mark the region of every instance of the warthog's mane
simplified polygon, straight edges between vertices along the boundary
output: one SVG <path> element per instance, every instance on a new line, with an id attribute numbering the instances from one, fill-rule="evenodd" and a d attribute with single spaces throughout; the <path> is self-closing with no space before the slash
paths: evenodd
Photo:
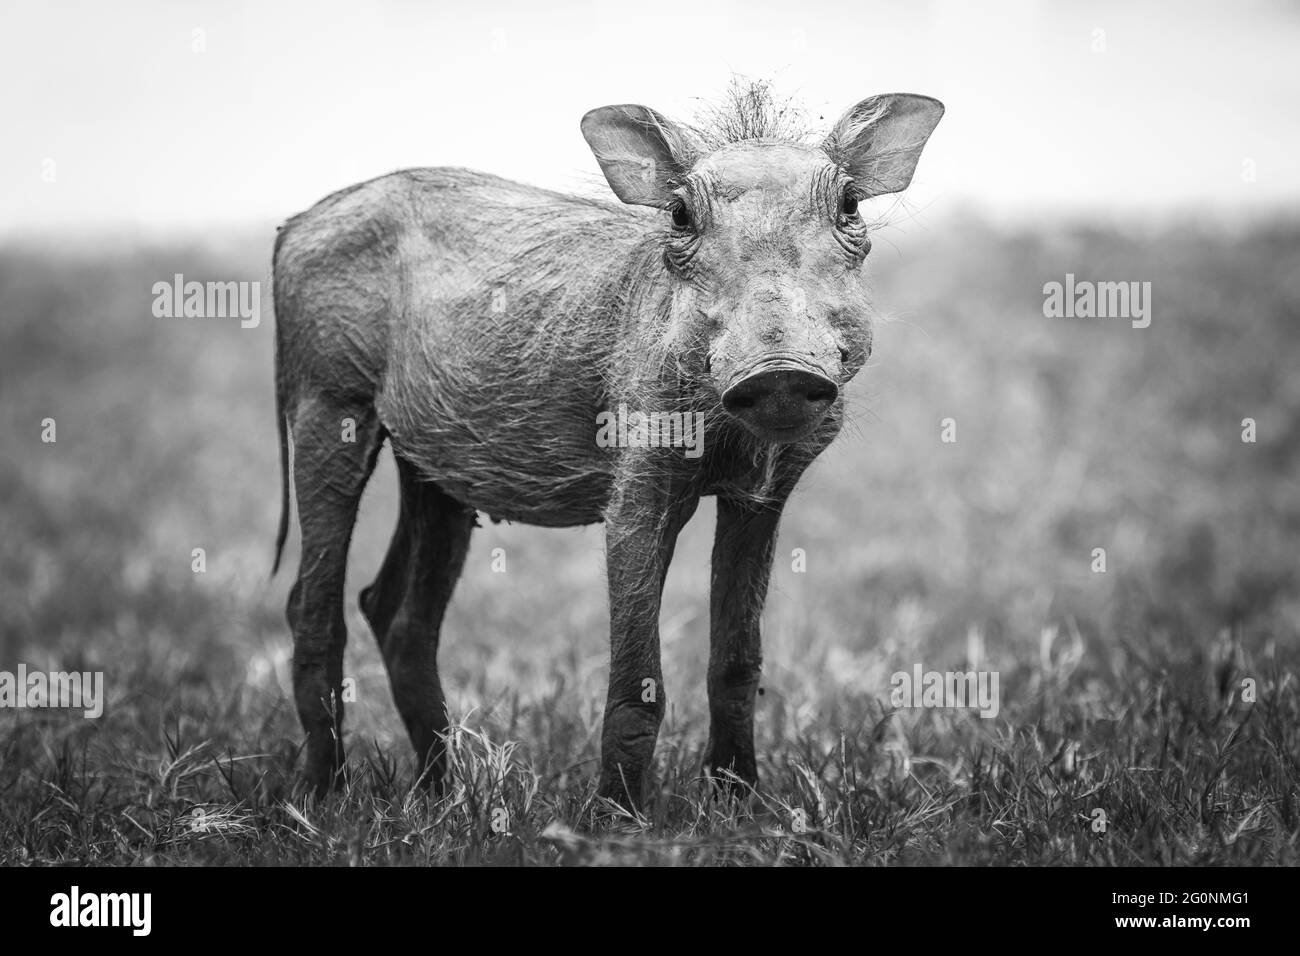
<path id="1" fill-rule="evenodd" d="M 703 105 L 693 119 L 684 124 L 702 153 L 745 142 L 775 142 L 803 146 L 815 145 L 818 131 L 808 118 L 806 112 L 791 98 L 779 98 L 766 81 L 745 81 L 734 79 L 721 102 Z"/>

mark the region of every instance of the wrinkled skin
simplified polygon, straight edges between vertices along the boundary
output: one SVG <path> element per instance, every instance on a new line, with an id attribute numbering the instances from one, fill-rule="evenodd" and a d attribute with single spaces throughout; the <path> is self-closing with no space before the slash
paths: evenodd
<path id="1" fill-rule="evenodd" d="M 441 792 L 447 717 L 436 661 L 441 622 L 467 552 L 477 510 L 496 518 L 556 527 L 606 522 L 612 663 L 602 739 L 600 794 L 630 808 L 642 805 L 665 703 L 657 628 L 663 584 L 678 534 L 704 494 L 718 496 L 710 617 L 708 768 L 756 782 L 753 713 L 761 666 L 759 627 L 782 507 L 806 467 L 839 432 L 844 387 L 871 355 L 871 326 L 861 278 L 869 241 L 855 201 L 904 188 L 943 107 L 928 98 L 894 94 L 862 101 L 818 147 L 759 138 L 703 149 L 692 134 L 642 106 L 609 107 L 587 114 L 581 128 L 622 206 L 569 197 L 461 169 L 409 170 L 338 192 L 284 226 L 276 243 L 277 393 L 284 461 L 290 432 L 304 556 L 288 602 L 296 705 L 307 735 L 305 780 L 318 795 L 337 782 L 342 766 L 343 586 L 347 551 L 360 497 L 385 439 L 398 459 L 402 506 L 388 554 L 360 604 L 376 635 L 423 780 Z M 599 447 L 596 416 L 622 405 L 633 410 L 698 412 L 704 415 L 703 454 L 691 458 L 679 447 Z M 287 478 L 276 562 L 287 528 Z"/>

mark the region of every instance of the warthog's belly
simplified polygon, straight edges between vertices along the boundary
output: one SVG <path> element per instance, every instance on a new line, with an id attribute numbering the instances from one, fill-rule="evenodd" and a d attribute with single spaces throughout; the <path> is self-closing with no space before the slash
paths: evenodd
<path id="1" fill-rule="evenodd" d="M 548 416 L 530 415 L 528 406 L 479 409 L 473 420 L 452 417 L 413 423 L 406 416 L 389 414 L 381 401 L 380 415 L 390 433 L 394 453 L 416 466 L 421 473 L 449 495 L 496 520 L 514 521 L 552 527 L 584 525 L 601 521 L 609 495 L 615 451 L 596 447 L 594 417 L 589 423 L 587 414 L 556 419 L 554 407 Z"/>
<path id="2" fill-rule="evenodd" d="M 557 470 L 550 472 L 494 467 L 491 462 L 451 468 L 420 468 L 445 492 L 465 504 L 488 515 L 493 521 L 514 521 L 550 527 L 567 527 L 601 522 L 608 498 L 611 478 L 608 473 L 595 471 Z"/>

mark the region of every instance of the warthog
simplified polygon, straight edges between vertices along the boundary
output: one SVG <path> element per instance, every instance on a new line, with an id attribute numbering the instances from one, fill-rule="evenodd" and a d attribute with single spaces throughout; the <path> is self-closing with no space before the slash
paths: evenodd
<path id="1" fill-rule="evenodd" d="M 643 105 L 608 106 L 587 113 L 580 126 L 613 192 L 626 206 L 565 195 L 458 168 L 404 170 L 337 192 L 281 227 L 275 246 L 276 384 L 283 480 L 277 568 L 289 519 L 289 433 L 302 539 L 301 567 L 288 599 L 296 706 L 307 735 L 305 780 L 320 794 L 337 781 L 342 765 L 345 564 L 358 504 L 384 441 L 390 441 L 400 477 L 400 516 L 382 567 L 359 601 L 381 647 L 397 707 L 414 745 L 420 777 L 441 792 L 448 721 L 436 660 L 441 622 L 467 554 L 476 515 L 553 527 L 606 523 L 611 656 L 598 793 L 628 807 L 641 804 L 665 703 L 658 626 L 662 589 L 677 537 L 704 494 L 717 496 L 707 683 L 711 723 L 706 761 L 714 776 L 756 783 L 753 717 L 761 665 L 759 625 L 782 507 L 802 473 L 842 427 L 844 387 L 871 355 L 872 331 L 861 268 L 871 246 L 859 201 L 904 189 L 944 107 L 929 97 L 901 94 L 874 96 L 849 109 L 821 142 L 783 134 L 781 112 L 754 90 L 707 126 L 679 126 Z M 652 415 L 703 423 L 703 442 L 691 453 L 630 426 L 627 441 L 597 442 L 602 414 L 617 410 L 641 424 Z"/>

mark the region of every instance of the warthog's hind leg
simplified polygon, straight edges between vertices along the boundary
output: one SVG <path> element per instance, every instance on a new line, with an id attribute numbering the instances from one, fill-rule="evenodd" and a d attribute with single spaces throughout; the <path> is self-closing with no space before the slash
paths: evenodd
<path id="1" fill-rule="evenodd" d="M 417 777 L 441 795 L 445 768 L 445 736 L 449 724 L 436 661 L 442 619 L 464 564 L 475 519 L 475 511 L 448 497 L 434 484 L 420 480 L 414 468 L 399 458 L 398 465 L 401 487 L 400 516 L 386 557 L 374 583 L 361 591 L 360 605 L 377 638 L 386 665 L 397 708 L 409 733 L 417 757 Z"/>
<path id="2" fill-rule="evenodd" d="M 293 476 L 302 533 L 302 554 L 297 578 L 290 592 L 287 614 L 294 641 L 292 672 L 296 707 L 307 736 L 305 781 L 319 797 L 339 783 L 343 759 L 342 731 L 343 711 L 341 688 L 346 629 L 343 613 L 343 593 L 347 554 L 360 499 L 384 438 L 373 408 L 310 398 L 297 402 L 289 412 L 294 451 Z"/>

